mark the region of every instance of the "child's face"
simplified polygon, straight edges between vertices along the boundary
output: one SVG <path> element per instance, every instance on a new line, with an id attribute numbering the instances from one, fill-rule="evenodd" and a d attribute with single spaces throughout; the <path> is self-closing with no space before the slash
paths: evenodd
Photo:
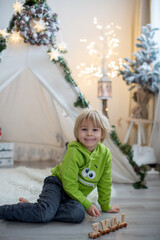
<path id="1" fill-rule="evenodd" d="M 97 146 L 98 142 L 101 141 L 102 137 L 102 131 L 100 127 L 94 126 L 92 121 L 90 120 L 85 120 L 85 118 L 82 122 L 78 131 L 78 138 L 79 140 L 83 145 L 85 147 L 90 151 L 92 152 Z"/>

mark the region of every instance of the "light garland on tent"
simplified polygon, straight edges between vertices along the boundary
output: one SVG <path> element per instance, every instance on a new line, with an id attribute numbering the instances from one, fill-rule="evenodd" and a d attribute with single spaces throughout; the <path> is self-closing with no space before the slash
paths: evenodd
<path id="1" fill-rule="evenodd" d="M 77 100 L 78 101 L 74 102 L 74 106 L 76 107 L 80 106 L 78 107 L 85 108 L 90 106 L 83 96 L 75 81 L 74 80 L 71 75 L 71 72 L 68 66 L 66 61 L 61 54 L 67 51 L 66 46 L 64 43 L 63 47 L 63 49 L 61 44 L 61 48 L 56 47 L 52 48 L 48 51 L 48 53 L 50 57 L 50 61 L 55 63 L 59 63 L 59 64 L 62 68 L 64 73 L 64 77 L 66 81 L 72 85 L 74 87 L 78 94 Z"/>

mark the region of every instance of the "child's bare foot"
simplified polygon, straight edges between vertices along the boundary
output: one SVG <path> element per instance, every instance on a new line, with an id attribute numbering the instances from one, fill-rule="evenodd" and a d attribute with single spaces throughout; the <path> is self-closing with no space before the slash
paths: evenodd
<path id="1" fill-rule="evenodd" d="M 26 199 L 22 197 L 19 198 L 19 203 L 28 203 L 30 202 Z"/>

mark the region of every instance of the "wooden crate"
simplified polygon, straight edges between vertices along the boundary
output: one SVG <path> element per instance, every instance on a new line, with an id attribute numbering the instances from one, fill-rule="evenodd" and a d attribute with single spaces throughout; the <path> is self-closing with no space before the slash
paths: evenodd
<path id="1" fill-rule="evenodd" d="M 0 142 L 0 167 L 13 166 L 14 162 L 14 143 L 8 143 Z"/>

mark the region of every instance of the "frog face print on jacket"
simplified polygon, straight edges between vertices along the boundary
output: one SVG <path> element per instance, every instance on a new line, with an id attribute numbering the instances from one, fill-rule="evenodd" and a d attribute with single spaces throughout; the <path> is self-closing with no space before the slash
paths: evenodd
<path id="1" fill-rule="evenodd" d="M 94 164 L 88 165 L 90 164 L 86 165 L 83 169 L 81 168 L 79 172 L 79 176 L 78 177 L 80 183 L 81 181 L 81 184 L 88 186 L 90 186 L 94 188 L 96 187 L 97 183 L 96 175 L 97 169 L 98 168 L 96 164 Z"/>

